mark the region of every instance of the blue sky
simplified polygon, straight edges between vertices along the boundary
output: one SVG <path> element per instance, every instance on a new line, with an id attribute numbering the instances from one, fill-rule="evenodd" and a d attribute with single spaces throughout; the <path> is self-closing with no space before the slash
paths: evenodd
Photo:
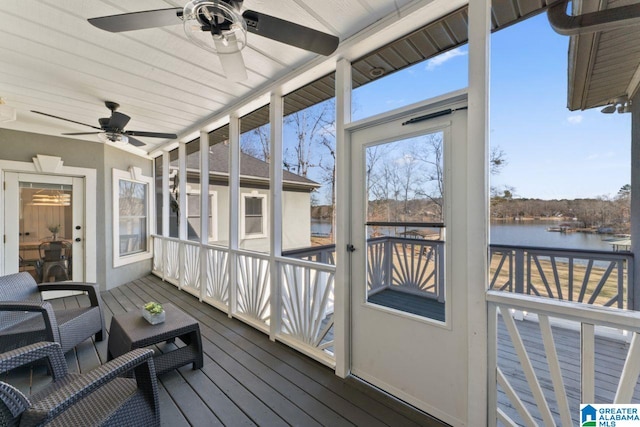
<path id="1" fill-rule="evenodd" d="M 546 13 L 495 33 L 492 37 L 491 106 L 491 145 L 500 147 L 506 154 L 507 164 L 499 175 L 491 177 L 491 185 L 499 187 L 512 186 L 517 197 L 551 199 L 614 196 L 623 185 L 630 183 L 630 114 L 601 114 L 599 109 L 572 112 L 567 109 L 567 66 L 568 38 L 554 33 L 547 22 Z M 379 80 L 354 91 L 354 119 L 359 119 L 467 86 L 468 48 L 463 47 Z"/>

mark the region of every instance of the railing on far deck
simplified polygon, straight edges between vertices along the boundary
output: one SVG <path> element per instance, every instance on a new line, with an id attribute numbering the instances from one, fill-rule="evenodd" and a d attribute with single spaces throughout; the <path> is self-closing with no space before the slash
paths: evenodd
<path id="1" fill-rule="evenodd" d="M 635 309 L 633 290 L 633 254 L 626 252 L 614 252 L 505 245 L 490 245 L 490 289 L 512 292 L 519 294 L 537 295 L 559 300 L 573 301 L 614 307 Z"/>

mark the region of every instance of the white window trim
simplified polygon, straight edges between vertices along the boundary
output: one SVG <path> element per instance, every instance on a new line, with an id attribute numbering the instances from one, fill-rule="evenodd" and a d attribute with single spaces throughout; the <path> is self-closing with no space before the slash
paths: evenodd
<path id="1" fill-rule="evenodd" d="M 242 193 L 241 196 L 240 227 L 240 233 L 241 239 L 259 239 L 268 237 L 267 226 L 267 217 L 268 213 L 267 198 L 267 194 L 261 194 L 256 191 L 252 191 L 251 193 Z M 262 228 L 263 232 L 259 234 L 246 234 L 245 228 L 246 206 L 246 198 L 258 198 L 262 199 Z"/>
<path id="2" fill-rule="evenodd" d="M 218 236 L 217 205 L 218 207 L 217 196 L 217 191 L 211 189 L 208 193 L 211 199 L 208 213 L 210 217 L 209 226 L 208 241 L 217 241 Z M 196 190 L 187 190 L 187 195 L 196 195 L 200 196 L 201 194 L 200 189 Z M 188 202 L 185 209 L 185 218 L 189 218 L 188 207 Z"/>
<path id="3" fill-rule="evenodd" d="M 113 238 L 113 268 L 153 258 L 151 235 L 155 228 L 154 209 L 154 194 L 153 177 L 142 175 L 141 169 L 136 167 L 132 167 L 127 171 L 119 170 L 114 168 L 112 171 L 113 180 L 112 187 L 112 200 L 113 212 L 112 210 L 113 224 L 112 232 Z M 147 251 L 121 256 L 119 252 L 120 239 L 119 232 L 119 184 L 120 180 L 125 180 L 147 185 Z"/>

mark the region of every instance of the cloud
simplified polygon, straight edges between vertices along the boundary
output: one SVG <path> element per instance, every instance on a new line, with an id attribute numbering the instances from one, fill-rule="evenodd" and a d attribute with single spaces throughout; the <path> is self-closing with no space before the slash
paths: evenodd
<path id="1" fill-rule="evenodd" d="M 442 65 L 452 59 L 459 56 L 465 56 L 469 53 L 466 51 L 464 51 L 460 48 L 455 48 L 455 49 L 448 51 L 433 58 L 427 61 L 426 68 L 427 71 L 431 71 L 438 67 L 438 66 Z"/>
<path id="2" fill-rule="evenodd" d="M 582 122 L 583 120 L 583 116 L 581 115 L 575 115 L 568 117 L 567 120 L 570 123 L 568 124 L 576 125 Z"/>

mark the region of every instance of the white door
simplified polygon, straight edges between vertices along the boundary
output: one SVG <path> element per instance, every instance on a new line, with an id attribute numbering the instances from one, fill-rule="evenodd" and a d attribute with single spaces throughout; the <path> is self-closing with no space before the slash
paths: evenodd
<path id="1" fill-rule="evenodd" d="M 451 225 L 456 203 L 452 193 L 462 190 L 456 179 L 453 160 L 466 145 L 466 96 L 395 114 L 349 130 L 352 163 L 351 204 L 351 372 L 403 400 L 453 425 L 465 425 L 467 402 L 467 357 L 465 286 L 455 286 L 455 230 Z"/>
<path id="2" fill-rule="evenodd" d="M 24 270 L 30 272 L 38 282 L 64 280 L 85 281 L 85 179 L 81 177 L 11 172 L 6 172 L 4 177 L 5 185 L 5 246 L 4 269 L 5 275 Z M 59 252 L 50 250 L 52 243 L 63 249 Z M 56 254 L 56 260 L 48 259 L 46 251 Z"/>

